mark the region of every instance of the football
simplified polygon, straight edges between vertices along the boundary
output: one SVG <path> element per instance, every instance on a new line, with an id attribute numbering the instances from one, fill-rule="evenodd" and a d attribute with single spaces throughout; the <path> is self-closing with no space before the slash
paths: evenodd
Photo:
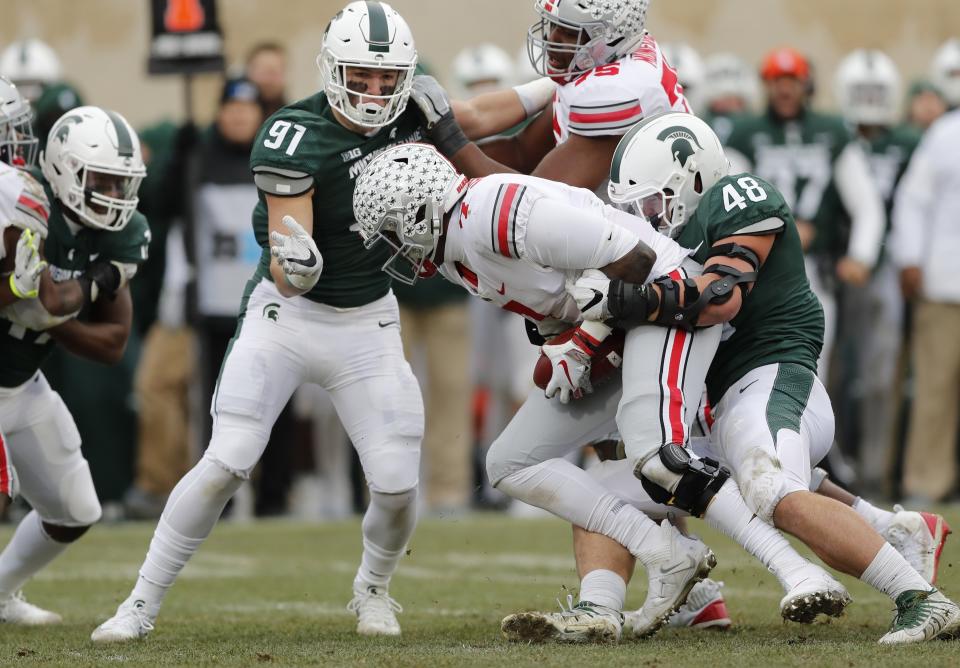
<path id="1" fill-rule="evenodd" d="M 619 378 L 625 339 L 625 332 L 621 329 L 614 329 L 608 337 L 601 342 L 597 353 L 593 359 L 590 372 L 590 380 L 592 385 L 596 387 L 614 378 Z M 550 380 L 552 373 L 550 360 L 545 354 L 541 353 L 534 370 L 534 383 L 541 389 L 545 389 Z M 565 342 L 571 338 L 577 329 L 574 327 L 548 340 L 547 344 L 553 345 Z"/>

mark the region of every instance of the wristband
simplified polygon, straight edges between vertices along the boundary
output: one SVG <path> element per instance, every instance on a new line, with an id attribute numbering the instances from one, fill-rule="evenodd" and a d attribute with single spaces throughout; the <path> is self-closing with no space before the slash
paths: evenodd
<path id="1" fill-rule="evenodd" d="M 543 109 L 551 100 L 557 87 L 556 83 L 546 76 L 533 81 L 512 87 L 518 96 L 523 107 L 527 118 L 532 116 Z"/>

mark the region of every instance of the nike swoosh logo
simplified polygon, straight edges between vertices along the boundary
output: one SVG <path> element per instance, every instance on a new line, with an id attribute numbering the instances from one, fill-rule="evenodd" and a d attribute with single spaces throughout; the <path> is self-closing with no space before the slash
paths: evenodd
<path id="1" fill-rule="evenodd" d="M 310 250 L 307 258 L 303 259 L 291 258 L 293 257 L 287 258 L 289 262 L 299 264 L 305 267 L 314 267 L 317 263 L 317 259 L 315 254 Z"/>
<path id="2" fill-rule="evenodd" d="M 394 324 L 398 324 L 396 320 L 392 321 L 388 321 L 386 322 L 382 321 L 378 321 L 378 324 L 380 328 L 384 328 Z"/>
<path id="3" fill-rule="evenodd" d="M 562 369 L 567 378 L 567 379 L 571 386 L 573 385 L 566 360 L 561 360 L 558 364 Z"/>
<path id="4" fill-rule="evenodd" d="M 741 394 L 748 388 L 752 385 L 756 383 L 760 379 L 757 379 L 746 385 L 740 388 L 739 393 Z"/>
<path id="5" fill-rule="evenodd" d="M 595 296 L 582 308 L 581 307 L 581 312 L 585 312 L 587 311 L 600 302 L 603 298 L 603 294 L 599 291 L 595 289 L 591 289 Z"/>
<path id="6" fill-rule="evenodd" d="M 505 295 L 505 284 L 503 283 L 501 283 L 501 285 L 499 289 L 497 290 L 498 294 L 503 295 Z"/>
<path id="7" fill-rule="evenodd" d="M 663 575 L 669 575 L 689 568 L 694 564 L 694 560 L 688 557 L 688 558 L 681 562 L 664 567 L 664 566 L 659 567 L 659 573 Z"/>

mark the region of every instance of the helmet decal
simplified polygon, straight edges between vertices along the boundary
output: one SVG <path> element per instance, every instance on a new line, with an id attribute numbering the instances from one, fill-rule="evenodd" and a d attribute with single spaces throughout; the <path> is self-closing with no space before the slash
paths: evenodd
<path id="1" fill-rule="evenodd" d="M 663 141 L 672 140 L 671 151 L 675 158 L 682 166 L 686 166 L 687 159 L 696 153 L 691 143 L 696 144 L 698 149 L 703 150 L 703 147 L 692 132 L 688 128 L 681 126 L 672 126 L 662 131 L 657 137 L 658 140 Z"/>
<path id="2" fill-rule="evenodd" d="M 77 115 L 69 115 L 60 120 L 60 127 L 55 134 L 55 138 L 59 140 L 62 143 L 66 142 L 70 132 L 70 128 L 72 124 L 79 124 L 83 122 L 83 119 Z"/>
<path id="3" fill-rule="evenodd" d="M 390 38 L 386 14 L 380 2 L 372 1 L 367 1 L 366 4 L 368 12 L 369 22 L 369 52 L 380 52 L 384 53 L 389 51 Z"/>
<path id="4" fill-rule="evenodd" d="M 104 110 L 110 119 L 115 129 L 117 136 L 117 148 L 119 156 L 129 158 L 133 156 L 133 145 L 132 140 L 125 124 L 115 112 L 108 110 Z"/>

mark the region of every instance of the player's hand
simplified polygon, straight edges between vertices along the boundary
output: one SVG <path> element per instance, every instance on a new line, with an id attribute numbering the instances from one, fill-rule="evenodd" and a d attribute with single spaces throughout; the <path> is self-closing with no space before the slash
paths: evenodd
<path id="1" fill-rule="evenodd" d="M 423 125 L 428 137 L 437 149 L 449 159 L 469 142 L 456 120 L 451 105 L 449 95 L 434 77 L 427 75 L 416 75 L 413 80 L 410 98 L 416 105 L 424 121 Z"/>
<path id="2" fill-rule="evenodd" d="M 75 317 L 80 311 L 63 316 L 54 316 L 45 309 L 40 299 L 27 299 L 17 301 L 0 309 L 0 316 L 19 326 L 32 331 L 43 331 L 59 325 Z"/>
<path id="3" fill-rule="evenodd" d="M 585 321 L 575 332 L 569 340 L 558 344 L 545 344 L 540 348 L 551 362 L 552 372 L 551 378 L 545 389 L 545 397 L 551 398 L 559 393 L 561 403 L 567 403 L 572 399 L 577 399 L 592 391 L 590 380 L 590 373 L 593 355 L 600 343 L 613 330 L 599 322 Z"/>
<path id="4" fill-rule="evenodd" d="M 96 302 L 99 298 L 104 297 L 111 300 L 115 299 L 117 293 L 126 283 L 124 271 L 121 264 L 110 261 L 96 261 L 89 265 L 82 276 L 78 279 L 86 302 L 91 303 Z"/>
<path id="5" fill-rule="evenodd" d="M 912 299 L 919 297 L 921 293 L 923 284 L 923 273 L 921 268 L 917 266 L 910 266 L 902 269 L 900 275 L 901 290 L 905 298 Z"/>
<path id="6" fill-rule="evenodd" d="M 602 271 L 595 269 L 588 269 L 574 282 L 568 285 L 567 289 L 576 302 L 584 320 L 607 321 L 611 316 L 608 304 L 608 296 L 610 280 Z"/>
<path id="7" fill-rule="evenodd" d="M 291 234 L 286 234 L 276 231 L 270 233 L 271 254 L 277 261 L 290 285 L 301 291 L 307 291 L 313 288 L 318 281 L 323 268 L 323 259 L 311 235 L 291 216 L 285 214 L 281 221 Z"/>
<path id="8" fill-rule="evenodd" d="M 870 268 L 863 263 L 848 256 L 840 259 L 837 264 L 836 271 L 838 278 L 844 282 L 859 287 L 863 287 L 869 282 L 870 276 Z"/>
<path id="9" fill-rule="evenodd" d="M 9 283 L 12 292 L 18 299 L 35 299 L 39 294 L 39 288 L 42 273 L 47 264 L 40 256 L 38 236 L 26 228 L 21 233 L 16 246 L 14 271 L 10 274 Z"/>

